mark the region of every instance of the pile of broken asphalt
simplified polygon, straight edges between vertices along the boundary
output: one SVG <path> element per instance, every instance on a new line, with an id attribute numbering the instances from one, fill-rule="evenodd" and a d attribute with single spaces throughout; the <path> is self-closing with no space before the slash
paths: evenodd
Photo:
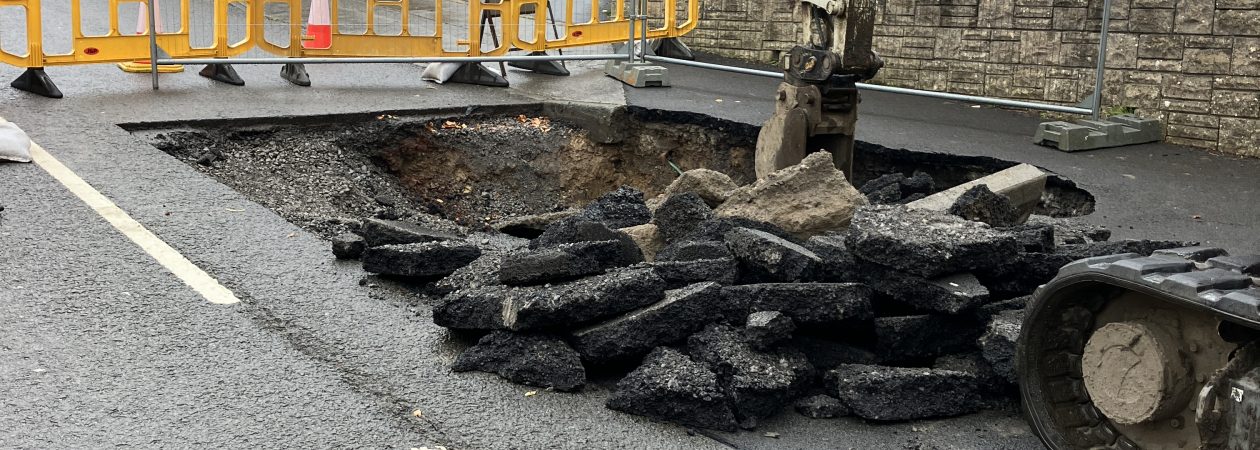
<path id="1" fill-rule="evenodd" d="M 334 239 L 333 250 L 339 258 L 361 258 L 366 271 L 422 284 L 444 296 L 432 313 L 436 325 L 482 336 L 455 361 L 452 370 L 493 372 L 515 383 L 562 391 L 581 390 L 590 371 L 624 373 L 607 403 L 608 408 L 693 427 L 723 430 L 746 429 L 794 404 L 797 412 L 815 419 L 852 415 L 871 421 L 902 421 L 968 414 L 1007 401 L 1014 390 L 1014 353 L 1024 307 L 1035 288 L 1053 278 L 1061 266 L 1080 258 L 1127 252 L 1144 254 L 1188 244 L 1162 241 L 1108 241 L 1108 231 L 1035 216 L 1025 222 L 1010 201 L 980 185 L 959 196 L 947 212 L 918 209 L 899 204 L 927 195 L 922 176 L 883 178 L 857 191 L 826 157 L 814 157 L 748 186 L 737 186 L 718 172 L 686 171 L 660 198 L 646 201 L 642 193 L 628 186 L 607 194 L 578 212 L 511 224 L 516 237 L 501 236 L 493 242 L 429 230 L 402 222 L 367 218 L 356 233 Z"/>

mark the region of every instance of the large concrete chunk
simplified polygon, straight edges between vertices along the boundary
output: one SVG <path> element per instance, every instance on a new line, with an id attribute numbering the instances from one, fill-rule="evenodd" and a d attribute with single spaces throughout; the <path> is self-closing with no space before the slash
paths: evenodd
<path id="1" fill-rule="evenodd" d="M 650 262 L 655 260 L 657 254 L 666 244 L 656 225 L 650 224 L 636 225 L 616 230 L 630 237 L 640 250 L 644 260 Z"/>
<path id="2" fill-rule="evenodd" d="M 576 352 L 561 340 L 552 336 L 496 331 L 481 338 L 477 344 L 464 351 L 456 360 L 451 369 L 457 372 L 476 371 L 495 373 L 515 383 L 567 391 L 576 390 L 585 384 L 585 370 Z"/>
<path id="3" fill-rule="evenodd" d="M 991 293 L 975 276 L 969 273 L 954 274 L 930 279 L 900 272 L 875 264 L 865 264 L 854 274 L 857 278 L 878 292 L 919 311 L 956 314 L 988 302 Z"/>
<path id="4" fill-rule="evenodd" d="M 734 284 L 737 280 L 739 271 L 737 262 L 732 258 L 722 258 L 720 259 L 706 259 L 686 261 L 663 261 L 653 264 L 653 269 L 666 283 L 669 288 L 677 288 L 695 283 L 710 281 L 725 285 Z"/>
<path id="5" fill-rule="evenodd" d="M 975 375 L 963 372 L 935 369 L 890 367 L 854 364 L 841 366 L 827 373 L 828 391 L 839 398 L 855 415 L 864 419 L 878 421 L 900 421 L 955 416 L 977 412 L 983 404 Z"/>
<path id="6" fill-rule="evenodd" d="M 946 214 L 907 208 L 903 206 L 871 206 L 858 210 L 846 240 L 848 248 L 859 258 L 927 278 L 1000 266 L 1019 252 L 1019 244 L 1011 234 L 994 230 L 986 225 Z"/>
<path id="7" fill-rule="evenodd" d="M 968 220 L 982 222 L 994 227 L 1010 227 L 1018 224 L 1020 218 L 1018 212 L 1007 197 L 994 193 L 985 185 L 981 184 L 973 187 L 962 194 L 948 210 L 950 214 L 958 216 Z"/>
<path id="8" fill-rule="evenodd" d="M 736 430 L 736 421 L 722 388 L 718 383 L 717 375 L 702 363 L 694 362 L 685 355 L 669 348 L 661 347 L 649 354 L 640 366 L 618 382 L 615 390 L 607 402 L 608 408 L 631 414 L 640 415 L 693 427 L 730 431 Z"/>
<path id="9" fill-rule="evenodd" d="M 679 341 L 700 330 L 707 324 L 721 319 L 723 315 L 723 304 L 718 284 L 710 282 L 695 284 L 682 289 L 666 291 L 664 300 L 613 319 L 573 332 L 571 341 L 585 362 L 602 363 L 641 356 L 656 347 Z"/>
<path id="10" fill-rule="evenodd" d="M 534 289 L 517 288 L 503 300 L 503 324 L 511 330 L 525 330 L 553 328 L 571 328 L 598 319 L 612 316 L 657 302 L 664 298 L 665 283 L 650 267 L 620 270 L 567 283 Z"/>
<path id="11" fill-rule="evenodd" d="M 447 276 L 477 259 L 482 253 L 476 246 L 460 241 L 438 241 L 432 242 L 378 246 L 366 249 L 362 256 L 364 271 L 388 275 L 410 277 L 428 277 Z"/>
<path id="12" fill-rule="evenodd" d="M 1047 174 L 1034 166 L 1027 164 L 1021 164 L 951 188 L 907 204 L 910 208 L 942 212 L 946 211 L 967 191 L 978 185 L 986 185 L 990 191 L 1007 197 L 1018 212 L 1017 221 L 1021 223 L 1026 220 L 1039 202 L 1045 187 Z"/>
<path id="13" fill-rule="evenodd" d="M 978 342 L 985 360 L 989 363 L 996 373 L 1009 383 L 1013 384 L 1017 381 L 1014 362 L 1017 343 L 1025 312 L 1021 309 L 1000 312 L 989 322 L 984 335 L 980 337 Z"/>
<path id="14" fill-rule="evenodd" d="M 691 192 L 697 194 L 707 204 L 711 207 L 715 207 L 727 200 L 731 193 L 739 187 L 730 177 L 723 173 L 708 169 L 695 169 L 684 172 L 665 189 L 664 193 L 667 197 L 683 193 Z"/>
<path id="15" fill-rule="evenodd" d="M 877 317 L 874 322 L 877 341 L 877 350 L 882 360 L 890 362 L 911 362 L 938 357 L 942 355 L 964 351 L 973 347 L 980 330 L 976 324 L 962 318 L 931 315 Z"/>
<path id="16" fill-rule="evenodd" d="M 835 167 L 831 154 L 827 152 L 816 152 L 806 157 L 800 164 L 777 171 L 751 185 L 742 187 L 733 192 L 727 200 L 714 211 L 717 215 L 727 217 L 741 217 L 775 224 L 791 233 L 799 235 L 810 235 L 845 228 L 857 207 L 868 204 L 866 198 L 851 185 L 842 172 Z"/>
<path id="17" fill-rule="evenodd" d="M 668 243 L 676 242 L 689 234 L 701 223 L 715 217 L 711 208 L 696 193 L 684 193 L 668 197 L 656 210 L 651 223 L 656 225 L 664 240 Z"/>
<path id="18" fill-rule="evenodd" d="M 736 228 L 725 235 L 725 243 L 739 261 L 741 274 L 746 280 L 765 282 L 789 282 L 801 280 L 809 276 L 821 261 L 818 255 L 797 244 L 765 232 L 746 228 Z"/>
<path id="19" fill-rule="evenodd" d="M 412 223 L 396 220 L 388 220 L 376 218 L 368 218 L 363 221 L 359 232 L 363 237 L 367 246 L 372 247 L 387 245 L 418 243 L 458 239 L 459 237 L 453 234 L 425 228 Z"/>
<path id="20" fill-rule="evenodd" d="M 718 374 L 718 378 L 734 407 L 736 415 L 741 421 L 752 421 L 772 415 L 778 412 L 790 401 L 801 393 L 814 376 L 813 368 L 804 355 L 794 349 L 782 348 L 772 351 L 757 351 L 740 330 L 726 325 L 717 324 L 711 326 L 688 339 L 688 351 L 696 360 L 705 362 Z"/>
<path id="21" fill-rule="evenodd" d="M 798 325 L 824 325 L 852 319 L 861 320 L 869 319 L 872 315 L 871 302 L 872 291 L 864 285 L 855 283 L 768 283 L 760 284 L 730 286 L 722 288 L 722 294 L 728 304 L 746 313 L 761 311 L 779 311 L 792 318 Z"/>
<path id="22" fill-rule="evenodd" d="M 568 244 L 562 244 L 555 247 L 532 250 L 523 250 L 510 253 L 504 257 L 499 272 L 499 279 L 503 284 L 514 285 L 530 285 L 564 281 L 588 275 L 603 273 L 606 269 L 614 267 L 627 260 L 622 243 L 618 241 L 588 241 Z"/>

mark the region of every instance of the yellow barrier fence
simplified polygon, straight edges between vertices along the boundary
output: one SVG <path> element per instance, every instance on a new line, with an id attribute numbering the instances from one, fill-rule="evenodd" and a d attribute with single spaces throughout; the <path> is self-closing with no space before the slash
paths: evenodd
<path id="1" fill-rule="evenodd" d="M 178 26 L 172 31 L 158 29 L 156 43 L 169 59 L 220 58 L 231 64 L 231 58 L 255 48 L 283 58 L 462 57 L 499 56 L 515 50 L 535 52 L 628 41 L 629 33 L 628 3 L 640 0 L 558 0 L 553 4 L 546 0 L 424 0 L 428 32 L 416 32 L 412 0 L 363 0 L 365 24 L 345 24 L 340 19 L 342 5 L 359 6 L 343 0 L 314 0 L 308 17 L 303 17 L 302 0 L 213 0 L 212 44 L 195 46 L 189 31 L 192 26 L 207 27 L 205 23 L 192 24 L 190 13 L 196 1 L 203 10 L 205 0 L 165 0 L 162 5 L 177 3 Z M 98 0 L 108 2 L 108 17 L 103 19 L 98 13 L 84 15 L 82 0 L 70 0 L 69 17 L 46 17 L 40 0 L 0 0 L 0 20 L 20 9 L 25 13 L 25 54 L 0 49 L 0 63 L 33 70 L 53 66 L 137 61 L 150 58 L 150 38 L 147 31 L 135 33 L 120 29 L 120 4 L 146 5 L 146 0 Z M 680 38 L 697 26 L 700 0 L 664 0 L 664 16 L 651 19 L 645 32 L 636 25 L 634 39 Z M 69 53 L 50 54 L 45 51 L 42 25 L 68 19 L 73 49 Z M 96 26 L 107 20 L 108 32 L 96 36 L 83 33 L 85 16 Z M 445 11 L 467 11 L 466 24 L 443 20 Z M 278 27 L 287 28 L 287 36 L 277 43 L 265 38 L 267 31 Z M 267 11 L 287 10 L 287 20 L 278 22 Z M 231 41 L 229 29 L 244 30 L 242 38 Z M 483 41 L 488 26 L 493 43 L 487 47 Z M 384 32 L 384 26 L 401 29 L 394 33 Z M 326 15 L 318 15 L 320 6 L 326 7 Z M 459 28 L 450 36 L 444 35 L 451 28 Z M 364 30 L 352 30 L 353 25 L 362 25 Z M 316 24 L 323 17 L 327 24 Z"/>

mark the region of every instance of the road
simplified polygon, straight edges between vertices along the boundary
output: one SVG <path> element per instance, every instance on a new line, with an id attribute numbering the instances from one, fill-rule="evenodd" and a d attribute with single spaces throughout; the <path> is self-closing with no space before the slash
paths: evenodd
<path id="1" fill-rule="evenodd" d="M 672 89 L 633 90 L 601 75 L 598 63 L 573 64 L 574 76 L 560 80 L 513 71 L 511 89 L 424 85 L 415 65 L 311 66 L 312 88 L 296 88 L 277 78 L 275 66 L 237 67 L 247 87 L 218 86 L 190 72 L 162 76 L 162 91 L 151 91 L 148 76 L 126 75 L 107 65 L 49 69 L 68 98 L 55 101 L 0 87 L 0 116 L 14 122 L 77 175 L 242 300 L 234 305 L 211 305 L 116 230 L 37 165 L 0 163 L 0 324 L 0 446 L 22 448 L 131 446 L 147 448 L 205 446 L 240 448 L 345 447 L 412 448 L 857 448 L 1029 448 L 1037 444 L 1019 418 L 1009 411 L 995 411 L 949 420 L 878 426 L 854 420 L 812 421 L 787 412 L 755 432 L 691 435 L 683 429 L 604 409 L 607 387 L 599 384 L 580 394 L 541 393 L 527 398 L 525 389 L 484 374 L 453 374 L 447 369 L 460 344 L 429 320 L 427 308 L 408 306 L 406 293 L 358 285 L 360 267 L 331 259 L 327 243 L 131 135 L 118 124 L 421 110 L 471 104 L 493 106 L 549 100 L 576 100 L 690 110 L 755 124 L 770 115 L 775 81 L 674 67 Z M 1068 176 L 1098 196 L 1098 211 L 1087 220 L 1114 227 L 1117 237 L 1194 239 L 1234 248 L 1260 249 L 1260 233 L 1256 233 L 1260 161 L 1235 159 L 1160 143 L 1070 155 L 1028 143 L 1036 119 L 1019 113 L 895 95 L 866 94 L 859 137 L 886 146 L 993 156 L 1036 164 Z M 21 70 L 3 66 L 0 79 L 15 79 Z M 0 28 L 0 41 L 15 39 L 13 28 Z M 780 439 L 764 438 L 763 431 L 778 431 Z"/>

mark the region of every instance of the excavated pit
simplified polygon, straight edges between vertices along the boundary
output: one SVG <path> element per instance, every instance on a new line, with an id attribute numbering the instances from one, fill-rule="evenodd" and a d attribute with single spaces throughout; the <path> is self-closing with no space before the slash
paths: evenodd
<path id="1" fill-rule="evenodd" d="M 753 158 L 758 127 L 692 113 L 625 107 L 612 112 L 550 105 L 520 105 L 481 110 L 471 108 L 462 115 L 444 111 L 276 120 L 262 123 L 218 122 L 131 125 L 127 128 L 152 142 L 156 147 L 242 193 L 298 225 L 327 238 L 346 231 L 362 217 L 407 218 L 431 227 L 484 229 L 505 218 L 576 208 L 621 185 L 637 187 L 650 198 L 659 194 L 683 170 L 706 168 L 726 173 L 739 185 L 754 181 Z M 856 187 L 883 174 L 924 172 L 932 176 L 940 190 L 1011 167 L 1017 163 L 991 158 L 895 149 L 859 142 L 853 183 Z M 1060 218 L 1092 213 L 1094 197 L 1065 178 L 1051 175 L 1036 213 Z"/>

